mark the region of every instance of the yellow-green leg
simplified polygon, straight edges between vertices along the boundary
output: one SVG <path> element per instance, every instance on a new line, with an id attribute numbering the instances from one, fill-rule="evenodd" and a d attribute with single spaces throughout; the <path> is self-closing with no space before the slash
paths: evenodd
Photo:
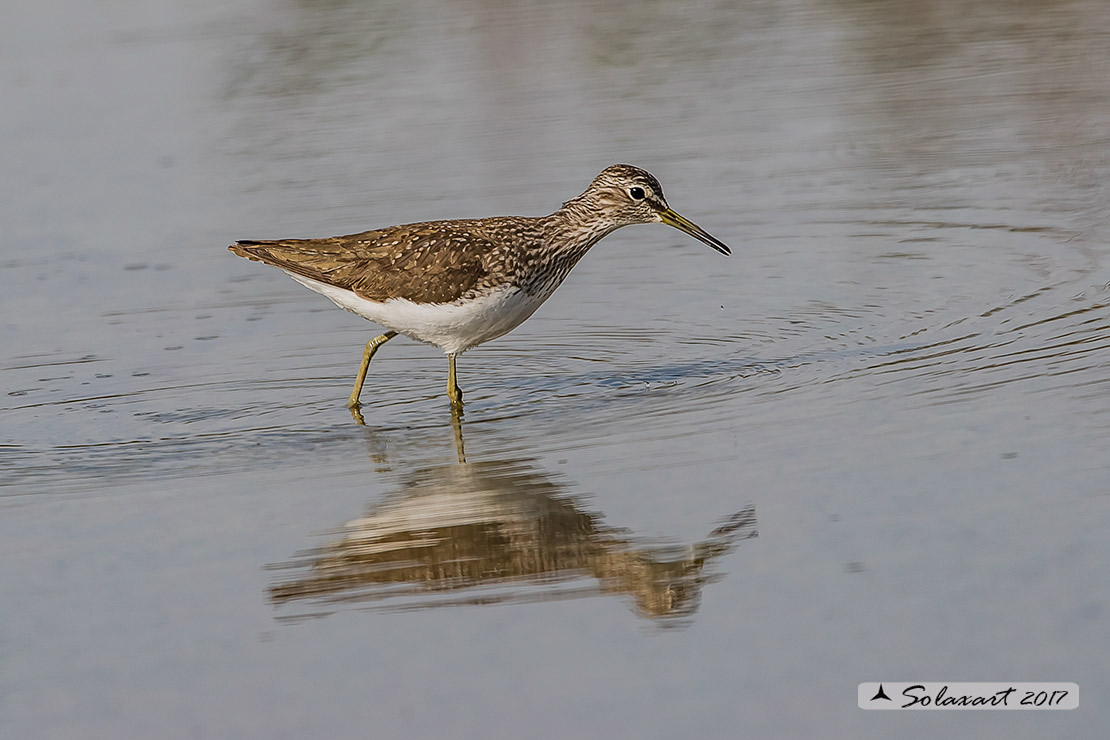
<path id="1" fill-rule="evenodd" d="M 448 355 L 449 363 L 449 373 L 447 387 L 447 394 L 453 407 L 457 409 L 461 409 L 463 405 L 463 395 L 461 390 L 458 386 L 456 376 L 456 354 L 452 353 Z"/>
<path id="2" fill-rule="evenodd" d="M 360 367 L 356 379 L 355 384 L 347 405 L 350 408 L 356 408 L 360 407 L 359 398 L 363 386 L 370 362 L 375 353 L 380 346 L 398 334 L 394 331 L 389 331 L 374 338 L 367 343 L 364 351 Z"/>
<path id="3" fill-rule="evenodd" d="M 466 464 L 467 460 L 466 461 L 462 428 L 462 415 L 461 410 L 452 405 L 451 410 L 452 424 L 454 435 L 458 462 L 461 464 Z"/>

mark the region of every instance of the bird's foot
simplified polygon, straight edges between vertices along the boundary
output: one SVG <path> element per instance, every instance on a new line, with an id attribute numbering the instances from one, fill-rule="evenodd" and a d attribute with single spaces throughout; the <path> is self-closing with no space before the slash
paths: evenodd
<path id="1" fill-rule="evenodd" d="M 363 416 L 360 411 L 361 404 L 356 403 L 352 406 L 348 405 L 348 409 L 355 423 L 362 426 L 365 426 L 365 421 Z"/>

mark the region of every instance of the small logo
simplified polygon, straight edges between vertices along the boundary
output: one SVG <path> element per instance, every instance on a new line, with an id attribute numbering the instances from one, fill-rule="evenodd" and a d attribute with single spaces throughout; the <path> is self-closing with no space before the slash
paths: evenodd
<path id="1" fill-rule="evenodd" d="M 1074 683 L 1042 683 L 1026 682 L 1012 683 L 990 682 L 866 682 L 857 685 L 858 706 L 863 709 L 897 710 L 902 709 L 953 710 L 1069 710 L 1078 708 L 1078 685 Z"/>
<path id="2" fill-rule="evenodd" d="M 884 688 L 882 683 L 880 683 L 877 691 L 870 701 L 875 701 L 880 699 L 888 701 L 892 701 L 889 696 L 885 693 Z"/>

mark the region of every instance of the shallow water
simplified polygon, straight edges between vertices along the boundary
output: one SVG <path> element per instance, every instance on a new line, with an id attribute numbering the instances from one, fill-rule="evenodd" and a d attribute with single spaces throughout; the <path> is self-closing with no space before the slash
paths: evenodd
<path id="1" fill-rule="evenodd" d="M 1101 737 L 1109 730 L 1108 683 L 1110 360 L 1110 19 L 1099 2 L 790 2 L 620 4 L 294 3 L 234 3 L 33 4 L 4 22 L 1 216 L 7 232 L 0 256 L 0 736 L 27 738 L 174 737 L 907 737 Z M 656 173 L 673 207 L 734 247 L 729 259 L 664 226 L 626 228 L 599 244 L 543 309 L 517 330 L 460 358 L 467 413 L 454 425 L 443 394 L 447 363 L 435 349 L 396 339 L 373 360 L 359 426 L 343 406 L 370 326 L 270 269 L 229 255 L 231 239 L 325 235 L 414 220 L 549 211 L 619 160 Z M 856 683 L 875 680 L 1070 681 L 1080 684 L 1080 709 L 1069 713 L 865 714 L 853 702 Z"/>

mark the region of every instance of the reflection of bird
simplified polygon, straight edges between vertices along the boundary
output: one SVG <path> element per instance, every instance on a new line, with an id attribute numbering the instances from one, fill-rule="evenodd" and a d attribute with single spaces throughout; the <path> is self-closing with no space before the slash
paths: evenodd
<path id="1" fill-rule="evenodd" d="M 348 523 L 341 538 L 280 567 L 297 571 L 295 577 L 272 585 L 269 596 L 276 605 L 305 600 L 328 603 L 405 599 L 381 608 L 406 609 L 449 605 L 563 599 L 608 592 L 630 596 L 638 614 L 672 623 L 675 618 L 689 616 L 698 608 L 702 586 L 714 578 L 707 566 L 735 548 L 739 541 L 756 535 L 754 509 L 750 507 L 733 516 L 702 541 L 687 547 L 645 542 L 604 524 L 600 515 L 587 511 L 550 476 L 534 469 L 526 460 L 442 466 L 414 472 L 402 488 L 364 517 Z"/>
<path id="2" fill-rule="evenodd" d="M 389 329 L 367 343 L 348 406 L 356 407 L 370 361 L 377 348 L 399 333 L 441 348 L 449 357 L 448 395 L 454 407 L 462 407 L 462 394 L 456 381 L 455 356 L 470 348 L 503 335 L 522 323 L 554 292 L 581 257 L 599 240 L 621 226 L 663 222 L 699 239 L 723 254 L 730 254 L 728 247 L 669 207 L 657 180 L 649 172 L 627 165 L 613 165 L 601 172 L 584 192 L 547 217 L 502 217 L 417 223 L 328 238 L 263 241 L 242 240 L 228 247 L 237 255 L 281 268 L 298 282 L 328 297 L 337 305 Z"/>

